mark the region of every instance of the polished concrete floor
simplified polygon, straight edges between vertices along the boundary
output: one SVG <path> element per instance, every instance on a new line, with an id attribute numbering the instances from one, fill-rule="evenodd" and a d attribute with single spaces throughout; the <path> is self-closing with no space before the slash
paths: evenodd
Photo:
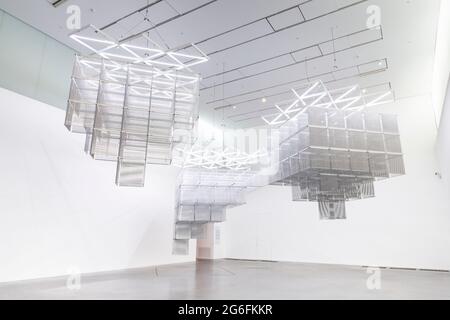
<path id="1" fill-rule="evenodd" d="M 381 284 L 381 289 L 368 289 L 367 283 L 370 275 L 365 268 L 359 267 L 296 263 L 241 261 L 233 260 L 220 260 L 212 262 L 202 262 L 154 267 L 126 271 L 87 275 L 82 276 L 79 289 L 67 288 L 67 278 L 58 278 L 6 284 L 0 284 L 0 299 L 450 299 L 450 272 L 440 272 L 382 269 L 379 282 L 368 282 Z"/>

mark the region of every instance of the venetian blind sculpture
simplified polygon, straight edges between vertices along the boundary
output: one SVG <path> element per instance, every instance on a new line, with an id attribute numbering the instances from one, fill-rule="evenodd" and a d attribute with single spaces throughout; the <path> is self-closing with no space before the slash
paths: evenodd
<path id="1" fill-rule="evenodd" d="M 94 159 L 117 161 L 116 184 L 120 186 L 142 187 L 144 185 L 146 164 L 171 164 L 173 148 L 192 144 L 195 138 L 195 129 L 198 117 L 199 76 L 188 72 L 170 69 L 163 71 L 150 65 L 125 63 L 117 61 L 77 56 L 73 72 L 65 124 L 68 129 L 73 132 L 86 134 L 86 150 Z"/>
<path id="2" fill-rule="evenodd" d="M 268 184 L 267 177 L 258 175 L 258 155 L 224 149 L 217 149 L 197 146 L 182 152 L 179 165 L 183 168 L 180 173 L 177 182 L 176 195 L 174 237 L 173 254 L 189 254 L 189 239 L 200 239 L 204 236 L 205 224 L 225 222 L 227 209 L 245 204 L 245 194 L 251 190 Z"/>
<path id="3" fill-rule="evenodd" d="M 294 201 L 318 201 L 321 219 L 346 219 L 345 202 L 351 200 L 368 198 L 374 196 L 374 181 L 405 174 L 400 138 L 396 116 L 366 111 L 360 105 L 356 110 L 349 107 L 343 107 L 336 104 L 329 94 L 308 97 L 314 102 L 302 101 L 303 107 L 298 110 L 295 116 L 291 117 L 280 126 L 280 160 L 278 173 L 271 178 L 271 183 L 275 185 L 288 185 L 292 187 Z M 297 93 L 298 98 L 302 96 Z"/>
<path id="4" fill-rule="evenodd" d="M 226 208 L 245 204 L 244 194 L 246 187 L 245 183 L 239 183 L 240 179 L 245 180 L 244 176 L 237 175 L 221 170 L 189 169 L 184 169 L 180 174 L 176 191 L 175 223 L 174 236 L 174 253 L 179 254 L 187 254 L 189 246 L 189 239 L 198 239 L 203 237 L 204 233 L 204 227 L 207 223 L 224 222 L 226 217 Z"/>

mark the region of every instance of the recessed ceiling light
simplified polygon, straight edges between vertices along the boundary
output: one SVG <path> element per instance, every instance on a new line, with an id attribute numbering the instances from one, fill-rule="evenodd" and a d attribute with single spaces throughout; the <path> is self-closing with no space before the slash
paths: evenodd
<path id="1" fill-rule="evenodd" d="M 264 97 L 264 99 L 263 97 L 261 101 L 263 102 L 261 103 L 266 103 L 267 101 L 268 100 Z"/>
<path id="2" fill-rule="evenodd" d="M 233 109 L 237 109 L 237 106 L 233 106 Z"/>

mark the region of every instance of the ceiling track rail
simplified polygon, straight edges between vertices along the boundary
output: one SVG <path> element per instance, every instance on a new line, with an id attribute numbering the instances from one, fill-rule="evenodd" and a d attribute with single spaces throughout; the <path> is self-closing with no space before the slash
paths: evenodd
<path id="1" fill-rule="evenodd" d="M 302 3 L 279 11 L 267 16 L 247 23 L 216 35 L 195 43 L 196 47 L 208 41 L 229 33 L 259 22 L 266 20 L 268 24 L 273 31 L 264 35 L 259 36 L 225 48 L 208 53 L 206 53 L 207 56 L 211 56 L 218 53 L 261 39 L 291 28 L 301 25 L 314 20 L 319 19 L 365 2 L 369 0 L 362 0 L 339 8 L 324 14 L 308 19 L 304 15 L 300 7 L 300 6 L 316 0 L 309 0 Z M 358 31 L 316 44 L 302 48 L 295 51 L 286 53 L 238 67 L 218 73 L 203 77 L 205 80 L 213 77 L 222 75 L 261 63 L 287 55 L 291 55 L 300 51 L 310 49 L 317 46 L 323 57 L 332 54 L 344 51 L 345 50 L 333 51 L 328 54 L 323 54 L 322 49 L 320 46 L 329 42 L 338 40 L 368 31 L 370 29 L 363 29 Z M 276 30 L 274 28 L 270 22 L 269 18 L 293 9 L 298 8 L 304 21 Z M 379 26 L 380 34 L 380 38 L 366 43 L 367 44 L 384 39 L 382 26 Z M 305 60 L 298 61 L 291 65 L 311 61 L 307 59 Z M 205 90 L 214 87 L 214 86 L 202 86 L 201 90 Z M 187 47 L 181 47 L 177 50 L 182 50 Z M 231 82 L 243 79 L 242 78 L 230 81 Z M 216 84 L 215 86 L 219 86 L 223 84 Z M 314 57 L 315 58 L 319 58 L 322 56 Z M 297 60 L 292 57 L 295 62 Z"/>
<path id="2" fill-rule="evenodd" d="M 378 72 L 384 72 L 388 70 L 387 58 L 375 60 L 360 64 L 355 65 L 329 72 L 314 75 L 275 85 L 251 91 L 245 92 L 241 94 L 207 102 L 206 104 L 212 104 L 244 96 L 261 92 L 279 87 L 290 85 L 300 82 L 308 81 L 312 78 L 322 77 L 327 76 L 332 76 L 335 72 L 347 70 L 354 68 L 359 68 L 360 66 L 378 62 L 381 61 L 385 61 L 385 67 L 380 69 Z M 246 103 L 255 101 L 260 100 L 264 97 L 267 98 L 290 92 L 290 90 L 286 90 L 275 94 L 269 95 L 263 95 L 259 97 L 217 107 L 214 108 L 215 111 L 220 110 L 226 108 L 230 108 L 234 106 L 238 106 Z M 339 78 L 329 81 L 324 81 L 324 83 L 331 83 L 339 81 L 361 77 L 367 74 L 359 74 L 346 77 Z M 368 76 L 371 73 L 367 73 Z"/>
<path id="3" fill-rule="evenodd" d="M 159 4 L 160 3 L 164 1 L 162 0 L 157 0 L 145 6 L 126 15 L 112 22 L 107 25 L 100 28 L 99 30 L 103 31 L 108 28 L 113 26 L 121 21 L 122 21 L 137 13 L 141 12 L 150 8 L 155 5 Z"/>
<path id="4" fill-rule="evenodd" d="M 120 43 L 124 43 L 130 41 L 139 37 L 143 34 L 147 33 L 151 31 L 168 23 L 190 14 L 201 9 L 210 5 L 218 1 L 219 0 L 212 0 L 199 6 L 182 13 L 156 24 L 151 27 L 136 34 L 131 35 L 121 40 Z"/>
<path id="5" fill-rule="evenodd" d="M 206 80 L 215 77 L 220 76 L 249 67 L 254 66 L 260 63 L 263 63 L 280 58 L 284 56 L 290 55 L 306 50 L 311 49 L 317 46 L 322 56 L 325 55 L 322 50 L 320 46 L 334 41 L 340 40 L 366 32 L 371 31 L 368 29 L 362 29 L 357 31 L 346 34 L 347 35 L 340 36 L 334 39 L 330 39 L 297 49 L 297 50 L 284 53 L 264 59 L 260 60 L 244 65 L 218 73 L 203 76 L 203 79 Z M 383 40 L 383 32 L 381 24 L 379 27 L 380 33 L 380 37 L 372 41 Z M 329 53 L 336 53 L 339 51 L 333 51 Z M 300 62 L 305 62 L 305 60 L 301 60 Z M 350 49 L 351 48 L 346 48 L 342 50 Z"/>
<path id="6" fill-rule="evenodd" d="M 248 79 L 265 74 L 276 71 L 286 68 L 293 67 L 303 63 L 318 60 L 325 57 L 334 55 L 335 54 L 345 52 L 353 49 L 362 47 L 382 40 L 382 38 L 368 41 L 342 49 L 323 54 L 323 52 L 318 56 L 304 59 L 293 63 L 278 67 L 267 70 L 253 74 L 234 79 L 221 83 L 217 83 L 211 86 L 202 87 L 201 91 L 209 89 L 231 83 Z M 311 48 L 318 47 L 319 51 L 321 51 L 320 46 L 322 44 L 317 44 L 302 50 L 305 50 Z M 208 79 L 208 77 L 205 77 L 204 80 Z M 285 54 L 281 56 L 288 55 Z M 240 70 L 241 68 L 236 69 Z M 274 58 L 268 59 L 270 60 Z"/>
<path id="7" fill-rule="evenodd" d="M 264 35 L 253 38 L 248 40 L 207 54 L 208 56 L 220 53 L 220 52 L 234 48 L 280 32 L 297 26 L 309 22 L 328 16 L 346 9 L 368 1 L 369 0 L 361 0 L 339 8 L 309 19 L 306 19 L 300 22 L 274 31 Z M 302 17 L 304 17 L 303 11 L 301 10 L 301 6 L 317 0 L 307 0 L 305 2 L 289 7 L 266 16 L 241 25 L 194 43 L 196 45 L 200 45 L 205 42 L 238 30 L 258 22 L 267 20 L 272 17 L 290 10 L 296 8 L 300 10 Z M 137 38 L 142 35 L 189 14 L 202 9 L 218 1 L 219 0 L 212 0 L 199 6 L 158 23 L 147 29 L 135 34 L 129 36 L 119 41 L 121 44 Z M 140 12 L 164 0 L 158 0 L 117 20 L 101 28 L 102 31 L 138 12 Z M 180 46 L 177 51 L 185 50 L 188 46 Z"/>
<path id="8" fill-rule="evenodd" d="M 366 2 L 369 0 L 361 0 L 356 2 L 339 8 L 306 20 L 290 25 L 286 27 L 275 30 L 264 35 L 258 36 L 225 48 L 211 52 L 207 53 L 208 56 L 212 56 L 220 53 L 224 51 L 238 47 L 252 42 L 283 31 L 312 21 L 326 17 L 347 9 L 358 5 Z M 268 19 L 274 16 L 313 1 L 318 1 L 316 0 L 310 0 L 303 3 L 280 11 L 259 19 L 253 21 L 240 26 L 229 30 L 195 43 L 196 45 L 200 45 L 205 42 L 248 26 L 255 23 Z"/>

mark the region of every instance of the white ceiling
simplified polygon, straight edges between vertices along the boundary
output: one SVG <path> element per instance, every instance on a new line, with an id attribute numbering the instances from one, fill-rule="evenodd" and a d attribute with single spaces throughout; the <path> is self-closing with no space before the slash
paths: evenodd
<path id="1" fill-rule="evenodd" d="M 67 6 L 73 4 L 79 5 L 82 13 L 82 25 L 92 24 L 101 28 L 156 1 L 147 11 L 137 13 L 103 30 L 119 39 L 152 28 L 149 35 L 158 43 L 174 48 L 193 42 L 210 56 L 210 61 L 193 68 L 203 76 L 201 94 L 201 116 L 218 122 L 225 118 L 227 125 L 237 127 L 261 124 L 260 113 L 273 111 L 272 104 L 290 98 L 288 90 L 308 80 L 321 79 L 333 88 L 359 83 L 362 87 L 393 88 L 398 99 L 415 95 L 428 94 L 431 90 L 431 83 L 439 0 L 279 0 L 275 1 L 263 0 L 150 0 L 68 0 L 55 9 L 45 0 L 0 0 L 0 8 L 26 22 L 78 51 L 84 52 L 81 47 L 67 36 L 73 31 L 66 29 Z M 380 6 L 382 30 L 370 30 L 366 29 L 367 9 L 372 4 Z M 261 102 L 264 96 L 268 102 Z M 145 15 L 149 21 L 144 21 Z"/>

